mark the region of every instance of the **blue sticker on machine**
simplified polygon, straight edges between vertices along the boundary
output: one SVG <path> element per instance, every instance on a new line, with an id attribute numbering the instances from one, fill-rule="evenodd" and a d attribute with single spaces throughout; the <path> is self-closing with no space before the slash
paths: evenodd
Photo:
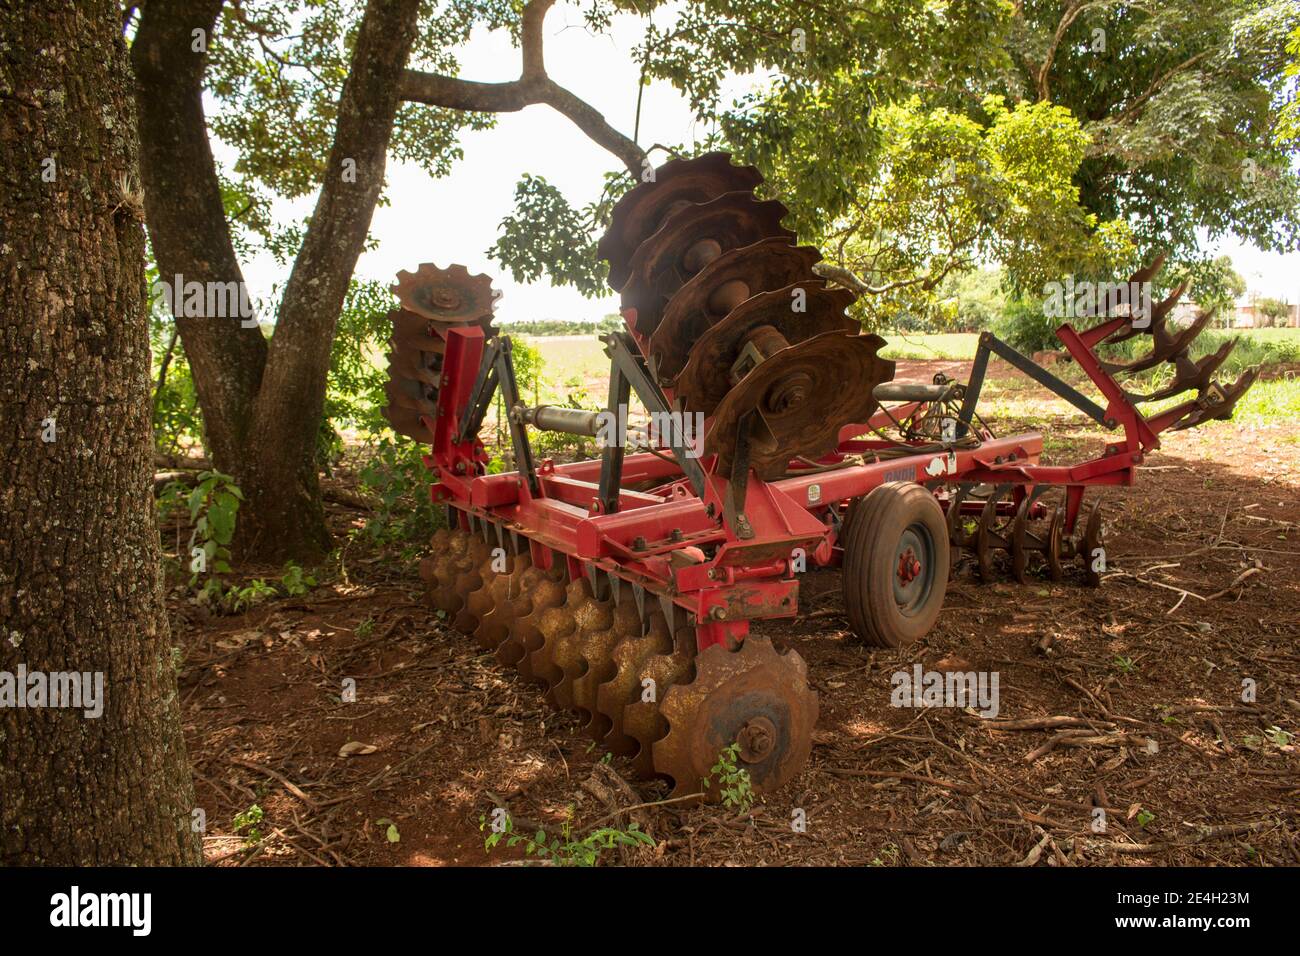
<path id="1" fill-rule="evenodd" d="M 898 481 L 911 482 L 915 480 L 915 466 L 897 469 L 887 472 L 884 476 L 884 482 L 891 482 Z"/>

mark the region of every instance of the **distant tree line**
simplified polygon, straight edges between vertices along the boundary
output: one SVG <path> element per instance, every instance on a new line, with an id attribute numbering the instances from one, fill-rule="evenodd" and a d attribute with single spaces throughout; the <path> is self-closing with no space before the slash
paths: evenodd
<path id="1" fill-rule="evenodd" d="M 623 320 L 617 314 L 610 314 L 597 321 L 550 319 L 513 321 L 501 323 L 501 330 L 510 334 L 544 336 L 577 335 L 587 334 L 591 335 L 607 333 L 623 328 Z"/>

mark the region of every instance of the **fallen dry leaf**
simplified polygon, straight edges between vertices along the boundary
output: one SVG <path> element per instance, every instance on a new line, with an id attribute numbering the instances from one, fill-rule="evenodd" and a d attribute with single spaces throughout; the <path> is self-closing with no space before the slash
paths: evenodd
<path id="1" fill-rule="evenodd" d="M 343 757 L 367 755 L 375 753 L 379 748 L 375 745 L 363 743 L 358 741 L 351 741 L 343 745 L 339 751 L 339 756 Z"/>

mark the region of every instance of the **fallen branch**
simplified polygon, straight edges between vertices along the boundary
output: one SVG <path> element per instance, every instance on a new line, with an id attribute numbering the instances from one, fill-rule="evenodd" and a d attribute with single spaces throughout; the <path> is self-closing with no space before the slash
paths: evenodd
<path id="1" fill-rule="evenodd" d="M 1114 723 L 1110 721 L 1071 716 L 1051 716 L 1051 717 L 998 720 L 983 720 L 982 723 L 992 729 L 1009 731 L 1040 730 L 1067 727 L 1078 727 L 1096 730 L 1101 726 L 1114 727 Z"/>
<path id="2" fill-rule="evenodd" d="M 1247 569 L 1237 576 L 1228 587 L 1209 596 L 1204 600 L 1212 601 L 1231 593 L 1235 588 L 1247 579 L 1257 574 L 1263 573 L 1263 569 L 1257 566 Z"/>
<path id="3" fill-rule="evenodd" d="M 320 809 L 319 805 L 300 788 L 286 777 L 278 772 L 255 762 L 236 757 L 227 758 L 230 763 L 250 769 L 276 780 L 282 784 L 287 791 L 307 805 L 311 810 L 316 811 Z"/>

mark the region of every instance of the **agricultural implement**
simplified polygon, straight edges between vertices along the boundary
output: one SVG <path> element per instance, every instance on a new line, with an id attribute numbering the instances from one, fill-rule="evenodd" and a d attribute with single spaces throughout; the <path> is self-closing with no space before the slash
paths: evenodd
<path id="1" fill-rule="evenodd" d="M 590 736 L 645 776 L 666 778 L 677 796 L 698 793 L 723 749 L 731 747 L 759 793 L 789 782 L 808 758 L 819 705 L 799 653 L 751 630 L 755 622 L 799 616 L 799 570 L 840 565 L 846 616 L 858 638 L 872 647 L 896 648 L 927 634 L 940 612 L 951 569 L 971 559 L 985 580 L 1006 564 L 1016 579 L 1077 577 L 1095 586 L 1104 567 L 1103 523 L 1097 505 L 1082 509 L 1088 486 L 1129 484 L 1161 432 L 1226 417 L 1254 379 L 1254 369 L 1227 387 L 1212 381 L 1231 346 L 1193 362 L 1187 348 L 1210 318 L 1202 314 L 1181 332 L 1168 319 L 1184 288 L 1146 310 L 1120 306 L 1083 332 L 1063 323 L 1056 335 L 1102 396 L 1101 405 L 989 334 L 982 336 L 970 381 L 894 382 L 895 364 L 880 357 L 882 338 L 862 333 L 844 311 L 855 297 L 816 274 L 820 254 L 780 225 L 786 207 L 753 194 L 762 176 L 717 153 L 667 163 L 620 200 L 600 246 L 627 328 L 602 337 L 611 364 L 608 403 L 602 410 L 527 405 L 516 383 L 510 339 L 493 328 L 490 279 L 428 264 L 399 275 L 385 415 L 395 431 L 431 446 L 432 500 L 446 506 L 448 521 L 420 566 L 432 602 L 446 621 L 540 688 L 551 705 L 576 712 Z M 1041 434 L 994 435 L 976 408 L 989 360 L 997 354 L 1116 434 L 1099 458 L 1068 466 L 1040 464 Z M 600 458 L 564 463 L 536 459 L 529 427 L 600 438 Z M 499 394 L 516 471 L 493 474 L 478 431 Z M 1098 357 L 1097 346 L 1150 334 L 1151 355 L 1121 365 Z M 1167 386 L 1144 396 L 1126 390 L 1119 381 L 1167 361 L 1175 373 Z M 1193 389 L 1196 397 L 1146 418 L 1136 406 Z M 625 427 L 633 394 L 649 416 L 646 427 Z M 1129 281 L 1149 284 L 1159 259 Z"/>

